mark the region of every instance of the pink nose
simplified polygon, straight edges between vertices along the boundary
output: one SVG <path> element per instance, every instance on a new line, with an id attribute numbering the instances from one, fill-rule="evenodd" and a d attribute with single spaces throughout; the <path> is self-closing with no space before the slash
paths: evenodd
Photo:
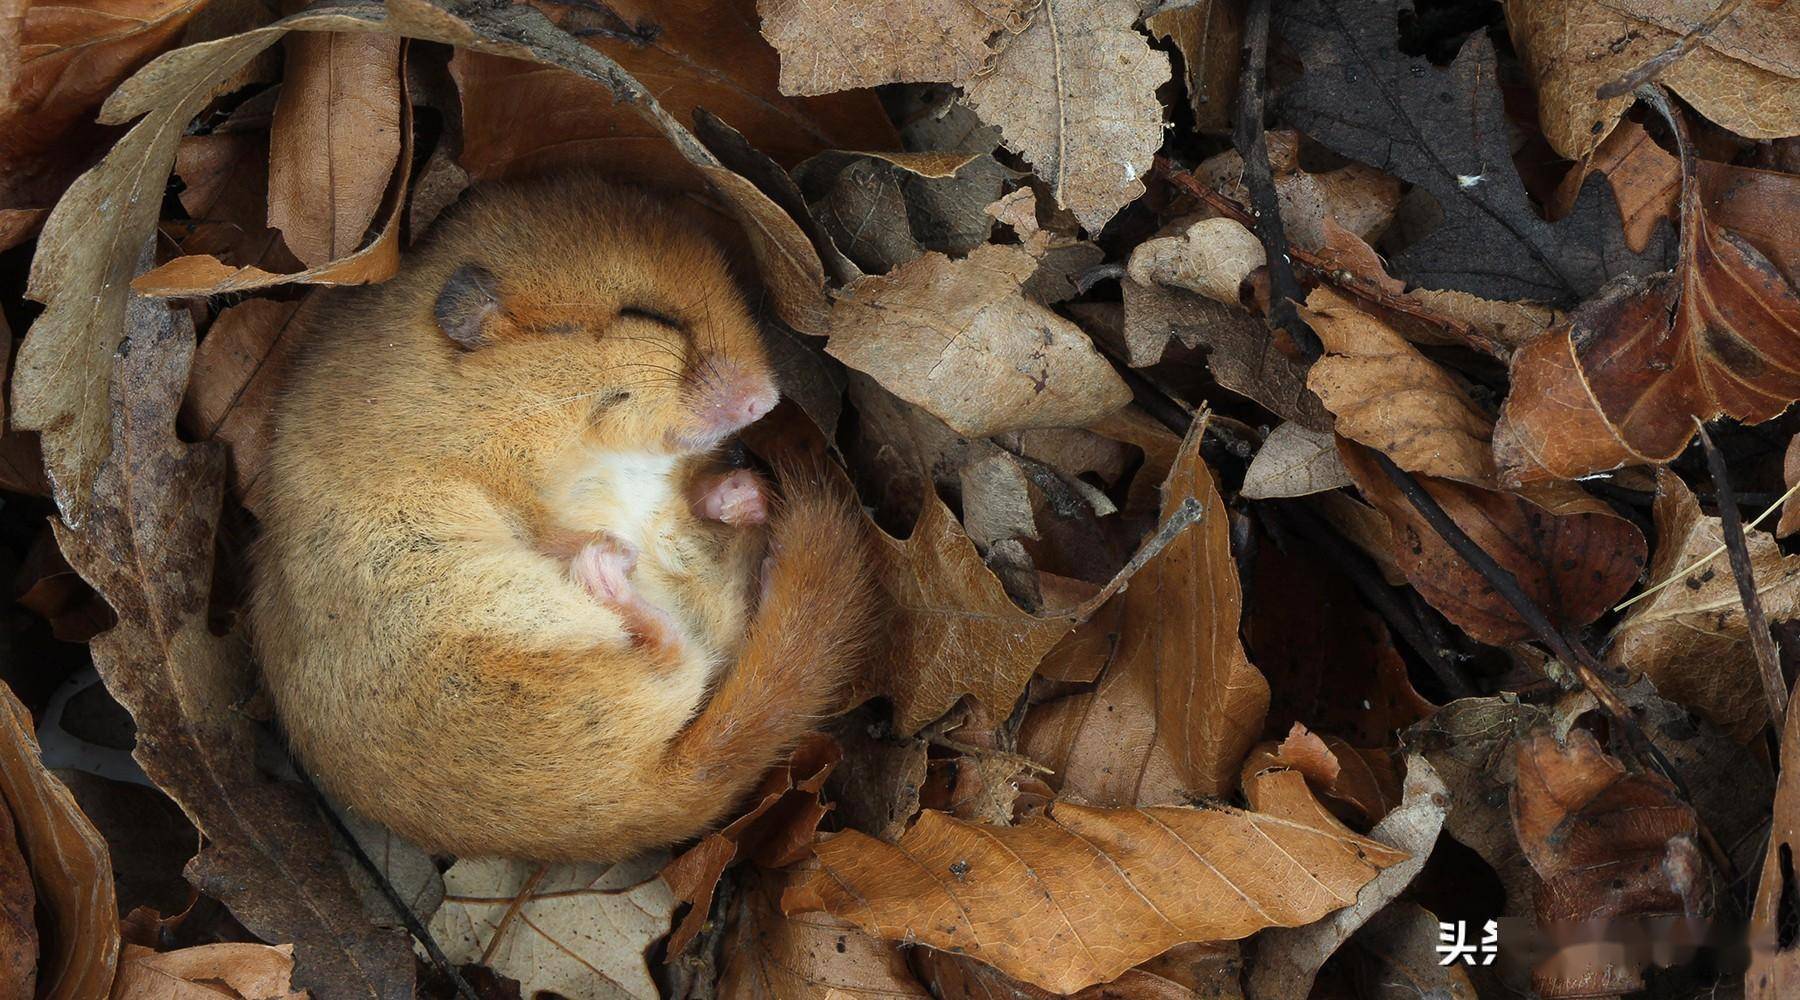
<path id="1" fill-rule="evenodd" d="M 697 401 L 698 433 L 693 435 L 693 443 L 708 446 L 748 426 L 770 412 L 779 400 L 779 393 L 766 376 L 746 372 L 731 363 L 714 361 L 699 380 L 699 392 Z"/>

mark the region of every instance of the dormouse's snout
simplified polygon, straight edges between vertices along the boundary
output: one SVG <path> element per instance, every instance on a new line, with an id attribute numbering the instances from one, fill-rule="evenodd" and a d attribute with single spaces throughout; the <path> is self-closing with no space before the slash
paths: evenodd
<path id="1" fill-rule="evenodd" d="M 693 371 L 694 397 L 694 425 L 680 430 L 678 444 L 698 450 L 709 449 L 768 414 L 779 401 L 779 393 L 768 373 L 751 370 L 736 362 L 716 356 L 701 359 Z"/>

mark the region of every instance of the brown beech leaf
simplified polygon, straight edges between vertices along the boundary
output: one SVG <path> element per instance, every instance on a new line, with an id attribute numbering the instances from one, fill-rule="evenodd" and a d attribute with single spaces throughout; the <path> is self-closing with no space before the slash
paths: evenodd
<path id="1" fill-rule="evenodd" d="M 1561 156 L 1582 161 L 1607 135 L 1634 99 L 1630 94 L 1602 100 L 1595 92 L 1678 42 L 1715 8 L 1716 4 L 1677 0 L 1521 0 L 1504 6 L 1511 35 L 1536 86 L 1540 120 L 1545 138 Z M 1742 4 L 1690 52 L 1663 69 L 1657 77 L 1711 121 L 1749 138 L 1772 138 L 1800 133 L 1800 63 L 1793 54 L 1800 50 L 1800 25 L 1787 8 L 1755 2 Z"/>
<path id="2" fill-rule="evenodd" d="M 1649 676 L 1662 696 L 1690 706 L 1739 740 L 1749 742 L 1768 720 L 1767 704 L 1749 641 L 1748 625 L 1734 575 L 1723 555 L 1636 604 L 1615 630 L 1607 661 Z M 1649 577 L 1654 583 L 1662 581 L 1725 543 L 1719 518 L 1705 516 L 1691 491 L 1675 474 L 1659 469 L 1654 511 L 1658 539 Z M 1800 614 L 1800 556 L 1783 555 L 1768 532 L 1751 529 L 1744 533 L 1760 600 L 1770 620 L 1781 621 Z"/>
<path id="3" fill-rule="evenodd" d="M 1457 381 L 1440 366 L 1432 362 L 1379 317 L 1356 307 L 1350 299 L 1325 286 L 1310 293 L 1302 313 L 1323 342 L 1326 354 L 1311 365 L 1306 378 L 1308 388 L 1336 415 L 1335 433 L 1387 454 L 1398 466 L 1409 471 L 1486 487 L 1496 484 L 1490 439 L 1493 423 Z"/>
<path id="4" fill-rule="evenodd" d="M 1690 153 L 1684 155 L 1680 260 L 1675 272 L 1618 282 L 1570 313 L 1566 323 L 1520 350 L 1512 359 L 1512 386 L 1493 436 L 1495 457 L 1507 484 L 1574 478 L 1626 465 L 1667 462 L 1677 456 L 1694 436 L 1695 422 L 1726 415 L 1751 424 L 1776 417 L 1800 395 L 1800 295 L 1758 249 L 1707 217 Z"/>
<path id="5" fill-rule="evenodd" d="M 1449 803 L 1447 787 L 1422 756 L 1414 755 L 1407 759 L 1404 800 L 1370 830 L 1370 839 L 1404 852 L 1408 857 L 1384 870 L 1359 889 L 1355 902 L 1303 927 L 1268 929 L 1259 936 L 1246 991 L 1251 1000 L 1283 1000 L 1310 995 L 1319 967 L 1377 913 L 1391 903 L 1419 874 L 1431 854 L 1444 823 Z"/>
<path id="6" fill-rule="evenodd" d="M 119 624 L 90 642 L 94 662 L 109 691 L 131 714 L 138 736 L 134 758 L 207 837 L 208 847 L 187 866 L 191 882 L 224 903 L 255 935 L 297 945 L 301 982 L 330 995 L 384 997 L 411 991 L 413 968 L 406 937 L 369 926 L 309 795 L 296 785 L 271 782 L 256 772 L 253 724 L 237 705 L 254 693 L 254 677 L 242 641 L 212 634 L 207 615 L 224 478 L 223 457 L 216 445 L 182 443 L 174 432 L 175 412 L 192 360 L 193 336 L 190 315 L 153 300 L 132 300 L 129 347 L 115 370 L 110 410 L 114 447 L 97 472 L 93 508 L 79 529 L 56 523 L 56 540 L 70 563 L 113 607 Z"/>
<path id="7" fill-rule="evenodd" d="M 377 214 L 402 147 L 401 38 L 383 34 L 307 33 L 288 37 L 286 67 L 270 133 L 269 188 L 269 225 L 281 231 L 290 250 L 310 268 L 354 253 Z"/>
<path id="8" fill-rule="evenodd" d="M 832 309 L 828 354 L 873 378 L 894 394 L 921 406 L 967 437 L 980 437 L 1028 427 L 1084 427 L 1130 402 L 1130 390 L 1077 326 L 1022 294 L 1021 287 L 1037 268 L 1039 262 L 1019 246 L 989 244 L 958 261 L 932 252 L 884 275 L 863 277 L 841 291 Z"/>
<path id="9" fill-rule="evenodd" d="M 713 894 L 722 872 L 744 854 L 773 869 L 808 856 L 818 823 L 831 808 L 820 802 L 820 791 L 844 753 L 828 735 L 810 734 L 790 755 L 789 760 L 766 775 L 751 807 L 736 819 L 667 863 L 659 874 L 678 901 L 692 904 L 686 917 L 668 939 L 668 954 L 680 954 L 710 917 Z"/>
<path id="10" fill-rule="evenodd" d="M 614 865 L 580 864 L 535 865 L 524 861 L 490 858 L 461 858 L 445 872 L 445 903 L 430 920 L 429 929 L 453 964 L 484 964 L 501 975 L 518 980 L 523 997 L 549 990 L 570 1000 L 655 1000 L 659 994 L 648 972 L 644 952 L 666 932 L 677 901 L 655 872 L 665 858 L 654 854 Z"/>
<path id="11" fill-rule="evenodd" d="M 265 466 L 275 399 L 284 369 L 297 348 L 293 321 L 301 303 L 254 298 L 224 310 L 214 319 L 196 353 L 194 374 L 185 392 L 180 415 L 182 426 L 198 439 L 221 441 L 228 449 L 230 479 L 234 494 L 253 512 L 259 504 L 256 485 Z"/>
<path id="12" fill-rule="evenodd" d="M 1163 140 L 1163 113 L 1155 91 L 1171 78 L 1170 60 L 1133 27 L 1140 13 L 1136 0 L 1043 0 L 1024 29 L 1007 41 L 986 72 L 963 83 L 967 99 L 983 121 L 1000 126 L 1007 147 L 1021 154 L 1048 185 L 1057 203 L 1070 210 L 1089 233 L 1096 235 L 1115 213 L 1146 190 L 1141 180 Z"/>
<path id="13" fill-rule="evenodd" d="M 47 220 L 34 257 L 26 295 L 46 305 L 25 339 L 14 368 L 12 405 L 15 425 L 39 431 L 59 511 L 72 526 L 84 520 L 96 471 L 110 449 L 106 400 L 115 351 L 123 335 L 130 279 L 139 269 L 141 248 L 150 240 L 177 146 L 190 119 L 210 100 L 214 88 L 290 30 L 376 30 L 385 11 L 379 3 L 352 3 L 301 13 L 273 25 L 164 54 L 112 92 L 98 117 L 110 125 L 140 119 L 97 165 L 73 181 Z"/>
<path id="14" fill-rule="evenodd" d="M 127 943 L 119 963 L 118 977 L 113 985 L 109 1000 L 307 1000 L 308 991 L 292 988 L 291 979 L 294 967 L 293 945 L 272 946 L 258 943 L 229 942 L 195 946 L 162 953 Z"/>
<path id="15" fill-rule="evenodd" d="M 0 19 L 0 192 L 0 251 L 24 241 L 47 209 L 107 134 L 93 125 L 93 113 L 115 86 L 158 52 L 176 42 L 194 14 L 205 6 L 204 0 L 132 0 L 128 2 L 14 0 Z"/>
<path id="16" fill-rule="evenodd" d="M 821 912 L 784 916 L 779 903 L 784 889 L 815 875 L 819 865 L 810 859 L 784 872 L 756 870 L 748 879 L 725 950 L 725 961 L 718 985 L 718 996 L 724 1000 L 890 1000 L 933 996 L 914 977 L 901 946 L 869 936 L 851 923 Z"/>
<path id="17" fill-rule="evenodd" d="M 1025 26 L 1030 4 L 1018 0 L 880 0 L 820 6 L 795 0 L 757 0 L 764 38 L 781 54 L 780 88 L 783 94 L 815 95 L 898 82 L 961 81 L 976 75 L 993 56 L 991 42 L 1000 32 L 1015 33 Z"/>
<path id="18" fill-rule="evenodd" d="M 1201 0 L 1185 6 L 1161 5 L 1163 9 L 1145 19 L 1145 26 L 1151 34 L 1170 42 L 1180 51 L 1189 103 L 1194 116 L 1195 128 L 1202 132 L 1227 133 L 1232 129 L 1232 102 L 1237 90 L 1242 45 L 1243 13 L 1241 5 L 1233 0 Z"/>
<path id="19" fill-rule="evenodd" d="M 1021 736 L 1026 753 L 1050 766 L 1063 795 L 1107 807 L 1176 803 L 1200 795 L 1224 795 L 1232 791 L 1239 762 L 1260 734 L 1269 701 L 1269 686 L 1246 656 L 1238 636 L 1243 601 L 1231 552 L 1228 513 L 1200 453 L 1200 434 L 1190 431 L 1162 488 L 1162 519 L 1166 524 L 1190 497 L 1201 504 L 1201 518 L 1145 564 L 1100 612 L 1065 638 L 1052 658 L 1099 658 L 1100 684 L 1095 690 L 1033 707 Z M 1074 668 L 1061 664 L 1053 669 L 1068 676 Z"/>
<path id="20" fill-rule="evenodd" d="M 1096 984 L 1069 995 L 1076 1000 L 1112 1000 L 1117 997 L 1138 1000 L 1242 1000 L 1240 947 L 1236 941 L 1181 944 L 1131 969 L 1109 983 Z M 1007 976 L 992 967 L 962 955 L 931 949 L 914 949 L 911 961 L 938 1000 L 1056 1000 L 1060 995 Z"/>
<path id="21" fill-rule="evenodd" d="M 10 950 L 0 953 L 0 968 L 21 971 L 12 983 L 0 987 L 0 996 L 33 997 L 33 976 L 23 972 L 33 968 L 38 997 L 100 997 L 111 982 L 120 947 L 113 873 L 107 844 L 78 806 L 68 788 L 44 767 L 31 715 L 6 686 L 0 687 L 0 811 L 10 813 L 9 840 L 22 849 L 31 885 L 25 894 L 8 896 L 2 904 L 8 925 L 21 916 L 28 940 L 0 933 Z M 40 940 L 34 921 L 34 901 L 45 932 Z M 23 964 L 13 964 L 11 946 L 21 947 Z M 23 993 L 5 993 L 22 985 Z M 14 911 L 23 902 L 23 914 Z"/>
<path id="22" fill-rule="evenodd" d="M 1579 627 L 1595 620 L 1630 588 L 1642 572 L 1646 556 L 1645 540 L 1636 526 L 1569 483 L 1546 483 L 1527 494 L 1499 492 L 1432 477 L 1418 477 L 1424 488 L 1476 544 L 1512 573 L 1528 596 L 1560 627 Z M 1340 439 L 1340 455 L 1361 492 L 1387 516 L 1395 534 L 1394 557 L 1419 594 L 1478 641 L 1499 645 L 1524 639 L 1534 634 L 1511 606 L 1428 525 L 1363 447 Z"/>
<path id="23" fill-rule="evenodd" d="M 969 824 L 930 810 L 894 845 L 848 830 L 816 846 L 823 873 L 783 894 L 782 907 L 789 915 L 822 910 L 849 920 L 879 938 L 902 939 L 968 955 L 1022 981 L 1062 994 L 1114 979 L 1133 966 L 1183 942 L 1239 939 L 1269 926 L 1298 926 L 1355 901 L 1356 892 L 1382 870 L 1406 858 L 1404 853 L 1352 833 L 1317 807 L 1301 785 L 1270 790 L 1265 812 L 1247 812 L 1227 806 L 1097 809 L 1056 801 L 1046 814 L 1005 829 Z"/>
<path id="24" fill-rule="evenodd" d="M 1667 780 L 1656 774 L 1632 774 L 1602 750 L 1589 732 L 1575 728 L 1561 741 L 1549 731 L 1538 731 L 1516 744 L 1517 776 L 1511 795 L 1512 822 L 1521 848 L 1540 879 L 1534 902 L 1539 926 L 1548 929 L 1560 923 L 1652 916 L 1701 916 L 1710 908 L 1708 863 L 1701 850 L 1697 817 Z M 1640 967 L 1595 956 L 1580 945 L 1570 945 L 1533 970 L 1533 986 L 1547 998 L 1609 996 L 1641 988 Z"/>
<path id="25" fill-rule="evenodd" d="M 1780 1000 L 1800 988 L 1800 950 L 1790 927 L 1784 927 L 1784 912 L 1800 891 L 1800 876 L 1796 876 L 1796 854 L 1800 852 L 1800 698 L 1790 696 L 1780 753 L 1781 777 L 1773 800 L 1771 826 L 1749 928 L 1750 964 L 1744 979 L 1746 1000 Z"/>

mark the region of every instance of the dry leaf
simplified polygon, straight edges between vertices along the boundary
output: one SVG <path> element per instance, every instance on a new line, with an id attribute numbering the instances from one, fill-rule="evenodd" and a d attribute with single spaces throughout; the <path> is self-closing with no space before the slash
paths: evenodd
<path id="1" fill-rule="evenodd" d="M 1241 61 L 1243 10 L 1238 0 L 1202 0 L 1183 6 L 1168 4 L 1144 21 L 1149 33 L 1174 44 L 1181 54 L 1187 92 L 1197 131 L 1229 134 L 1232 126 L 1232 101 L 1236 94 Z"/>
<path id="2" fill-rule="evenodd" d="M 1370 830 L 1370 838 L 1406 854 L 1406 859 L 1386 868 L 1361 888 L 1354 903 L 1306 926 L 1297 928 L 1271 928 L 1258 937 L 1246 994 L 1253 1000 L 1282 1000 L 1310 995 L 1319 968 L 1361 927 L 1397 897 L 1423 869 L 1442 828 L 1449 803 L 1448 789 L 1425 759 L 1415 754 L 1407 759 L 1403 802 Z"/>
<path id="3" fill-rule="evenodd" d="M 6 686 L 0 685 L 0 807 L 10 814 L 10 831 L 29 866 L 32 894 L 7 897 L 8 910 L 27 900 L 22 929 L 33 931 L 28 942 L 15 937 L 9 942 L 30 948 L 24 956 L 34 970 L 37 997 L 102 997 L 112 979 L 120 948 L 112 868 L 106 843 L 81 811 L 69 791 L 42 763 L 31 715 Z M 22 974 L 15 980 L 26 985 L 21 996 L 33 996 L 31 977 Z M 37 913 L 43 914 L 43 934 L 40 939 L 33 924 Z M 26 967 L 6 963 L 7 954 L 0 954 L 0 968 L 22 970 Z"/>
<path id="4" fill-rule="evenodd" d="M 1210 942 L 1179 945 L 1129 970 L 1112 982 L 1093 985 L 1070 995 L 1075 1000 L 1112 1000 L 1116 998 L 1139 998 L 1143 1000 L 1242 1000 L 1240 948 L 1236 942 Z M 1060 995 L 1009 977 L 990 966 L 961 955 L 930 949 L 914 949 L 910 958 L 938 1000 L 1056 1000 Z"/>
<path id="5" fill-rule="evenodd" d="M 932 996 L 917 982 L 899 945 L 869 937 L 852 924 L 823 913 L 783 916 L 779 903 L 784 888 L 801 882 L 817 871 L 817 863 L 810 860 L 785 872 L 758 871 L 748 881 L 733 929 L 725 948 L 725 965 L 717 986 L 720 1000 L 894 1000 L 904 997 L 926 998 Z"/>
<path id="6" fill-rule="evenodd" d="M 306 33 L 287 38 L 287 63 L 270 133 L 269 188 L 269 225 L 281 231 L 290 250 L 310 268 L 347 256 L 362 245 L 363 236 L 376 217 L 402 147 L 401 38 L 378 34 Z"/>
<path id="7" fill-rule="evenodd" d="M 1307 375 L 1307 386 L 1336 416 L 1335 433 L 1386 453 L 1399 467 L 1410 471 L 1492 488 L 1495 476 L 1491 446 L 1492 420 L 1449 373 L 1423 355 L 1380 318 L 1355 306 L 1349 298 L 1322 286 L 1308 296 L 1302 313 L 1324 344 L 1327 355 L 1314 362 Z"/>
<path id="8" fill-rule="evenodd" d="M 293 334 L 299 303 L 255 298 L 223 310 L 209 328 L 196 353 L 195 372 L 186 389 L 180 415 L 183 428 L 198 439 L 219 441 L 227 446 L 232 491 L 253 513 L 260 504 L 256 488 L 267 459 L 274 403 L 287 364 L 299 346 Z"/>
<path id="9" fill-rule="evenodd" d="M 1427 476 L 1418 481 L 1469 537 L 1515 577 L 1526 595 L 1560 627 L 1575 627 L 1592 622 L 1613 605 L 1639 578 L 1647 555 L 1643 536 L 1633 524 L 1569 483 L 1545 484 L 1529 494 L 1503 493 Z M 1340 455 L 1361 492 L 1386 515 L 1395 532 L 1394 557 L 1420 595 L 1478 641 L 1501 645 L 1535 635 L 1510 604 L 1443 540 L 1388 478 L 1364 448 L 1340 439 Z"/>
<path id="10" fill-rule="evenodd" d="M 1013 33 L 1022 29 L 1030 5 L 1019 0 L 877 0 L 820 7 L 800 0 L 758 0 L 763 35 L 781 55 L 780 89 L 783 94 L 814 95 L 897 82 L 962 81 L 977 74 L 993 55 L 989 41 L 1002 32 Z"/>
<path id="11" fill-rule="evenodd" d="M 1274 428 L 1248 466 L 1240 493 L 1246 499 L 1266 499 L 1299 497 L 1350 486 L 1352 482 L 1338 455 L 1334 433 L 1311 430 L 1298 423 L 1290 421 Z"/>
<path id="12" fill-rule="evenodd" d="M 656 873 L 662 858 L 650 856 L 615 865 L 591 864 L 536 865 L 516 860 L 463 858 L 444 873 L 446 900 L 428 926 L 452 964 L 479 963 L 519 982 L 522 996 L 550 990 L 572 1000 L 656 999 L 659 994 L 650 977 L 644 956 L 651 943 L 666 932 L 677 901 Z"/>
<path id="13" fill-rule="evenodd" d="M 1242 600 L 1231 552 L 1227 510 L 1199 453 L 1200 435 L 1190 431 L 1162 488 L 1162 518 L 1165 524 L 1190 497 L 1201 503 L 1200 519 L 1142 567 L 1101 612 L 1068 636 L 1053 657 L 1099 658 L 1104 672 L 1097 690 L 1033 707 L 1021 740 L 1031 756 L 1050 765 L 1063 794 L 1108 807 L 1179 802 L 1197 795 L 1223 795 L 1232 790 L 1239 762 L 1260 733 L 1269 698 L 1268 685 L 1247 658 L 1238 637 Z M 1064 664 L 1054 669 L 1066 676 L 1076 669 Z"/>
<path id="14" fill-rule="evenodd" d="M 1768 720 L 1767 704 L 1749 641 L 1748 625 L 1733 572 L 1722 555 L 1635 605 L 1616 629 L 1607 662 L 1649 675 L 1663 697 L 1687 704 L 1744 743 L 1750 741 Z M 1648 579 L 1658 584 L 1723 544 L 1723 531 L 1718 518 L 1705 516 L 1689 488 L 1672 473 L 1660 469 L 1654 511 L 1658 539 Z M 1800 556 L 1784 555 L 1767 532 L 1751 529 L 1744 534 L 1760 599 L 1769 620 L 1782 621 L 1800 612 Z"/>
<path id="15" fill-rule="evenodd" d="M 1267 264 L 1266 254 L 1260 240 L 1241 224 L 1232 219 L 1216 217 L 1193 221 L 1180 234 L 1149 239 L 1133 249 L 1127 267 L 1129 278 L 1141 286 L 1162 285 L 1185 289 L 1230 306 L 1240 304 L 1240 284 L 1251 272 Z"/>
<path id="16" fill-rule="evenodd" d="M 304 266 L 290 253 L 279 232 L 268 226 L 267 164 L 269 143 L 266 129 L 216 131 L 210 134 L 185 136 L 178 145 L 174 169 L 183 187 L 178 199 L 189 218 L 185 220 L 164 219 L 158 224 L 159 233 L 169 238 L 180 255 L 210 255 L 233 265 L 250 266 L 277 273 L 304 270 Z"/>
<path id="17" fill-rule="evenodd" d="M 1750 965 L 1745 975 L 1744 988 L 1747 1000 L 1781 1000 L 1800 986 L 1800 950 L 1784 920 L 1784 912 L 1800 890 L 1800 882 L 1795 873 L 1795 853 L 1800 850 L 1800 697 L 1790 696 L 1780 751 L 1781 777 L 1773 800 L 1771 826 L 1749 927 Z"/>
<path id="18" fill-rule="evenodd" d="M 246 927 L 264 939 L 296 943 L 302 983 L 332 995 L 381 997 L 411 991 L 413 967 L 402 935 L 379 931 L 365 921 L 357 897 L 332 854 L 331 843 L 310 796 L 296 785 L 271 782 L 256 772 L 253 723 L 237 706 L 254 691 L 254 678 L 241 640 L 213 635 L 207 618 L 225 468 L 217 446 L 184 444 L 174 433 L 175 410 L 193 358 L 193 331 L 188 314 L 152 300 L 132 301 L 129 346 L 115 371 L 110 409 L 113 450 L 98 470 L 91 514 L 78 529 L 57 523 L 56 538 L 69 562 L 113 606 L 119 624 L 90 642 L 94 661 L 110 693 L 131 713 L 138 735 L 134 757 L 154 782 L 178 802 L 209 843 L 186 871 L 196 886 L 223 902 Z"/>
<path id="19" fill-rule="evenodd" d="M 1199 808 L 1094 809 L 1058 801 L 1046 815 L 1009 828 L 980 827 L 927 811 L 896 846 L 848 830 L 817 845 L 824 873 L 784 894 L 782 908 L 791 915 L 824 909 L 884 938 L 903 939 L 969 955 L 1017 979 L 1065 994 L 1110 979 L 1179 943 L 1237 939 L 1269 926 L 1298 926 L 1354 901 L 1358 888 L 1406 855 L 1352 833 L 1313 806 L 1308 812 L 1283 792 L 1272 801 L 1282 812 L 1246 812 L 1222 805 Z"/>
<path id="20" fill-rule="evenodd" d="M 1595 92 L 1676 43 L 1717 6 L 1692 0 L 1516 0 L 1504 6 L 1510 33 L 1538 90 L 1539 117 L 1546 140 L 1562 157 L 1581 161 L 1600 143 L 1635 99 L 1631 94 L 1601 101 Z M 1763 3 L 1744 3 L 1681 58 L 1656 76 L 1707 118 L 1748 138 L 1773 138 L 1800 132 L 1800 24 L 1790 10 Z"/>
<path id="21" fill-rule="evenodd" d="M 118 978 L 113 984 L 109 1000 L 308 1000 L 308 991 L 295 989 L 290 982 L 294 967 L 293 946 L 230 942 L 197 946 L 161 953 L 135 945 L 126 945 L 119 963 Z"/>
<path id="22" fill-rule="evenodd" d="M 1007 146 L 1024 157 L 1047 184 L 1058 204 L 1070 210 L 1089 234 L 1097 234 L 1119 209 L 1145 192 L 1142 179 L 1163 139 L 1163 114 L 1155 93 L 1171 76 L 1168 56 L 1151 48 L 1147 39 L 1132 27 L 1140 12 L 1136 0 L 1042 0 L 1029 25 L 1006 43 L 987 72 L 963 83 L 967 100 L 984 121 L 999 126 Z"/>
<path id="23" fill-rule="evenodd" d="M 855 370 L 866 373 L 900 397 L 920 405 L 964 435 L 978 437 L 1029 427 L 1083 427 L 1128 403 L 1131 392 L 1077 326 L 1021 294 L 1021 286 L 1037 268 L 1037 260 L 1016 245 L 986 245 L 959 261 L 932 252 L 883 276 L 864 277 L 843 290 L 833 307 L 828 352 Z"/>
<path id="24" fill-rule="evenodd" d="M 1754 424 L 1777 416 L 1800 395 L 1800 295 L 1755 247 L 1707 218 L 1690 155 L 1681 198 L 1681 253 L 1677 270 L 1645 280 L 1628 279 L 1572 312 L 1562 327 L 1522 348 L 1513 358 L 1511 389 L 1494 433 L 1494 450 L 1504 481 L 1513 484 L 1550 479 L 1572 479 L 1625 465 L 1667 462 L 1679 454 L 1694 436 L 1695 422 L 1725 415 Z"/>
<path id="25" fill-rule="evenodd" d="M 29 1000 L 35 995 L 40 945 L 34 914 L 37 899 L 32 883 L 32 873 L 24 857 L 9 805 L 0 797 L 0 970 L 6 971 L 9 980 L 0 984 L 0 998 L 7 1000 Z"/>
<path id="26" fill-rule="evenodd" d="M 1438 948 L 1440 924 L 1438 916 L 1414 903 L 1398 902 L 1372 917 L 1351 940 L 1381 962 L 1381 971 L 1369 1000 L 1478 1000 L 1479 996 L 1464 967 L 1459 964 L 1444 965 Z"/>
<path id="27" fill-rule="evenodd" d="M 1312 173 L 1300 165 L 1300 137 L 1294 130 L 1278 129 L 1266 133 L 1267 152 L 1284 232 L 1289 242 L 1307 250 L 1319 250 L 1328 244 L 1326 220 L 1361 240 L 1372 240 L 1388 226 L 1401 199 L 1400 181 L 1355 161 L 1325 172 Z M 1242 206 L 1254 201 L 1243 181 L 1244 165 L 1241 153 L 1229 149 L 1205 160 L 1192 171 L 1195 179 Z"/>

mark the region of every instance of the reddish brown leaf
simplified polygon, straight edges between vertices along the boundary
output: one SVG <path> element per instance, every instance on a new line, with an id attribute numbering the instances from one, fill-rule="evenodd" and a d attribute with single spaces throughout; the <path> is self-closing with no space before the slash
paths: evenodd
<path id="1" fill-rule="evenodd" d="M 1772 825 L 1762 866 L 1749 931 L 1751 962 L 1744 983 L 1747 1000 L 1779 1000 L 1800 990 L 1800 943 L 1784 920 L 1800 895 L 1800 875 L 1796 875 L 1796 855 L 1800 853 L 1800 697 L 1790 697 L 1781 747 L 1781 775 L 1772 806 Z"/>
<path id="2" fill-rule="evenodd" d="M 1431 477 L 1418 477 L 1423 487 L 1475 543 L 1515 576 L 1526 594 L 1560 626 L 1575 627 L 1595 620 L 1633 585 L 1643 571 L 1646 542 L 1636 526 L 1569 484 L 1547 484 L 1528 494 L 1498 492 Z M 1403 571 L 1422 597 L 1480 642 L 1503 644 L 1527 638 L 1534 633 L 1503 598 L 1435 532 L 1361 447 L 1340 439 L 1341 456 L 1362 493 L 1386 515 L 1395 533 L 1394 553 Z"/>
<path id="3" fill-rule="evenodd" d="M 1614 283 L 1597 298 L 1574 310 L 1562 326 L 1524 347 L 1513 357 L 1511 390 L 1494 433 L 1494 451 L 1505 482 L 1512 484 L 1579 477 L 1625 465 L 1667 462 L 1677 456 L 1694 436 L 1695 422 L 1725 415 L 1750 423 L 1772 419 L 1800 396 L 1800 294 L 1757 248 L 1708 218 L 1689 152 L 1681 198 L 1681 256 L 1675 272 Z"/>
<path id="4" fill-rule="evenodd" d="M 4 973 L 4 980 L 0 980 L 0 1000 L 29 1000 L 35 993 L 39 947 L 38 935 L 34 917 L 36 897 L 32 884 L 32 875 L 25 859 L 9 807 L 0 797 L 0 973 Z"/>
<path id="5" fill-rule="evenodd" d="M 783 916 L 779 902 L 785 887 L 804 881 L 817 871 L 817 863 L 810 861 L 787 872 L 756 871 L 747 883 L 734 927 L 724 950 L 724 967 L 718 985 L 718 996 L 726 1000 L 889 1000 L 931 997 L 915 978 L 900 945 L 868 936 L 853 924 L 823 913 Z"/>
<path id="6" fill-rule="evenodd" d="M 260 500 L 256 488 L 266 460 L 274 404 L 284 368 L 298 346 L 292 331 L 300 303 L 256 298 L 224 310 L 215 319 L 197 350 L 194 375 L 187 388 L 180 415 L 183 427 L 198 439 L 219 441 L 227 445 L 232 491 L 247 508 L 255 512 Z"/>

